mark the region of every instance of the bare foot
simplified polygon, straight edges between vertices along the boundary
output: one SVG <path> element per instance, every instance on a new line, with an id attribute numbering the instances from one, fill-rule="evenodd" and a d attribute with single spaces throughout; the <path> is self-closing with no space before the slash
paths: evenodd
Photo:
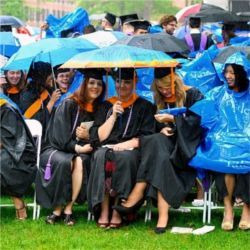
<path id="1" fill-rule="evenodd" d="M 110 223 L 111 224 L 120 224 L 122 221 L 120 214 L 115 210 L 114 209 L 112 213 L 112 217 Z"/>

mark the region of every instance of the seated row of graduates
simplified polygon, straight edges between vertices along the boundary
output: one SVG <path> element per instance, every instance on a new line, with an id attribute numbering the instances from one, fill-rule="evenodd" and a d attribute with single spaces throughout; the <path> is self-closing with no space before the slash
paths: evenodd
<path id="1" fill-rule="evenodd" d="M 133 69 L 122 69 L 116 73 L 116 90 L 120 97 L 113 97 L 103 102 L 105 90 L 105 85 L 102 79 L 102 71 L 96 70 L 89 70 L 80 89 L 69 98 L 63 101 L 53 113 L 46 132 L 46 143 L 41 155 L 41 166 L 36 176 L 36 183 L 37 201 L 43 207 L 54 210 L 46 219 L 46 223 L 53 224 L 63 218 L 66 225 L 71 225 L 75 223 L 72 210 L 75 202 L 82 203 L 87 197 L 89 210 L 94 214 L 99 227 L 119 228 L 122 222 L 122 215 L 133 212 L 142 205 L 146 194 L 153 199 L 158 201 L 159 217 L 155 233 L 161 233 L 165 231 L 168 221 L 168 206 L 179 207 L 193 185 L 196 177 L 196 171 L 187 166 L 188 161 L 192 158 L 200 141 L 202 131 L 200 127 L 200 118 L 190 111 L 184 116 L 175 116 L 168 114 L 156 114 L 157 110 L 167 108 L 180 107 L 184 106 L 188 108 L 203 98 L 199 90 L 184 85 L 179 77 L 167 67 L 163 69 L 155 69 L 155 80 L 152 86 L 156 105 L 152 104 L 134 93 L 136 77 Z M 90 130 L 80 123 L 95 120 Z M 188 152 L 184 151 L 185 146 L 189 148 Z M 186 135 L 190 135 L 190 139 Z"/>

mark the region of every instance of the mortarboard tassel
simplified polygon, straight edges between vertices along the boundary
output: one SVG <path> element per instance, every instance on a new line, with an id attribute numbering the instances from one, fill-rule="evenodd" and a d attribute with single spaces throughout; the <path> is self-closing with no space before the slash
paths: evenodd
<path id="1" fill-rule="evenodd" d="M 51 164 L 48 162 L 46 165 L 44 176 L 44 178 L 46 181 L 50 180 L 51 176 Z"/>
<path id="2" fill-rule="evenodd" d="M 48 161 L 46 165 L 44 176 L 44 178 L 46 181 L 50 180 L 52 173 L 51 164 L 51 160 L 54 153 L 58 151 L 56 150 L 54 150 L 50 155 Z"/>

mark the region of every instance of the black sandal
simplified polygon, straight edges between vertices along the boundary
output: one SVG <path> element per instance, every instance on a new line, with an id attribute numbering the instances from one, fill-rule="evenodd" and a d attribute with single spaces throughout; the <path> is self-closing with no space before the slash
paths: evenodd
<path id="1" fill-rule="evenodd" d="M 64 221 L 65 225 L 69 226 L 73 226 L 75 224 L 75 220 L 73 219 L 73 215 L 71 214 L 64 214 Z"/>
<path id="2" fill-rule="evenodd" d="M 61 219 L 61 216 L 56 215 L 53 213 L 49 215 L 48 215 L 45 221 L 48 225 L 49 224 L 53 225 Z"/>

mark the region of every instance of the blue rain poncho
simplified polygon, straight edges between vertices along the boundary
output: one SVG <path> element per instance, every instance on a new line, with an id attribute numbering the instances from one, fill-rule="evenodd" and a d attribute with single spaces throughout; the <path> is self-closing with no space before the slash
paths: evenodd
<path id="1" fill-rule="evenodd" d="M 206 134 L 202 143 L 198 148 L 195 156 L 189 163 L 190 166 L 199 169 L 205 169 L 224 173 L 241 174 L 250 172 L 250 91 L 249 89 L 243 92 L 236 92 L 229 89 L 226 82 L 223 86 L 217 87 L 208 92 L 205 99 L 195 104 L 190 110 L 201 116 L 201 121 L 202 127 L 206 129 Z M 250 63 L 242 53 L 238 52 L 228 58 L 225 64 L 235 64 L 242 65 L 247 72 L 249 79 Z"/>
<path id="2" fill-rule="evenodd" d="M 79 32 L 77 33 L 82 34 L 85 26 L 89 25 L 89 19 L 87 11 L 82 8 L 77 8 L 76 10 L 70 13 L 69 13 L 61 18 L 57 18 L 51 14 L 47 16 L 46 20 L 49 26 L 49 28 L 46 32 L 46 38 L 52 38 L 52 37 L 56 38 L 60 38 L 63 31 L 71 30 L 74 34 L 74 32 Z"/>

